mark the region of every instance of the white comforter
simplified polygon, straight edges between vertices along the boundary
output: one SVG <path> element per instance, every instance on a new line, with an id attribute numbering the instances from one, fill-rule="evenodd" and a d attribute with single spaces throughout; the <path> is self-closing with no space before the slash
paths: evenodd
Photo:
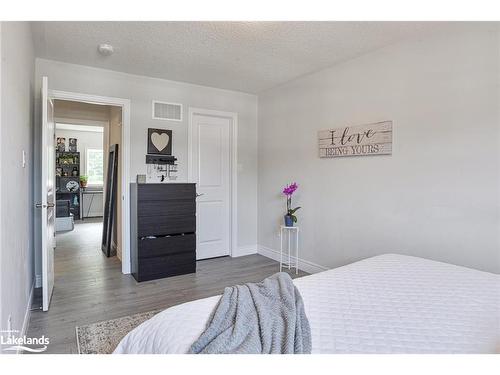
<path id="1" fill-rule="evenodd" d="M 303 297 L 312 332 L 312 353 L 500 353 L 500 275 L 493 274 L 414 257 L 391 254 L 366 259 L 346 266 L 293 280 Z M 179 305 L 165 310 L 131 331 L 116 348 L 115 353 L 186 353 L 191 345 L 204 330 L 208 320 L 220 297 L 216 296 Z"/>

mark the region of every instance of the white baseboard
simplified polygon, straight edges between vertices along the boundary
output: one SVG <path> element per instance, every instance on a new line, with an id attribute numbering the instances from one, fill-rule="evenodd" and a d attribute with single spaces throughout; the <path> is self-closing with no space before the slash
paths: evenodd
<path id="1" fill-rule="evenodd" d="M 42 276 L 40 275 L 35 275 L 35 288 L 41 288 L 42 286 Z"/>
<path id="2" fill-rule="evenodd" d="M 232 256 L 233 257 L 237 257 L 249 255 L 253 254 L 257 254 L 257 248 L 258 246 L 256 244 L 254 245 L 241 246 L 237 248 L 236 252 L 233 251 Z"/>
<path id="3" fill-rule="evenodd" d="M 298 262 L 299 269 L 303 271 L 311 274 L 320 272 L 328 270 L 329 268 L 314 263 L 300 258 L 299 257 Z M 280 252 L 276 250 L 266 247 L 262 245 L 258 245 L 258 252 L 259 254 L 279 262 L 280 260 Z M 292 261 L 295 262 L 297 258 L 292 256 Z"/>
<path id="4" fill-rule="evenodd" d="M 35 283 L 32 284 L 27 304 L 24 318 L 22 328 L 20 333 L 20 337 L 22 337 L 26 335 L 28 330 L 30 320 L 32 304 L 33 300 L 35 285 Z M 17 354 L 21 353 L 19 349 L 16 353 Z"/>

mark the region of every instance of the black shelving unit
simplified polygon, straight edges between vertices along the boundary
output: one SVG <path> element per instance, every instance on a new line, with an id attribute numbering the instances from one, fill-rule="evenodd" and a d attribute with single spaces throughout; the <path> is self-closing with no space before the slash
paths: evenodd
<path id="1" fill-rule="evenodd" d="M 75 220 L 80 220 L 80 152 L 68 152 L 56 151 L 56 200 L 70 200 L 70 212 L 72 213 Z"/>

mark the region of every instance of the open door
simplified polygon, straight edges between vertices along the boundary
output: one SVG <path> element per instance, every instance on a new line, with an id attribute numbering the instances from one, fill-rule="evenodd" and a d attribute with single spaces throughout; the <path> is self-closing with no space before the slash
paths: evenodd
<path id="1" fill-rule="evenodd" d="M 37 204 L 37 208 L 40 208 L 42 212 L 41 218 L 42 270 L 42 289 L 43 311 L 48 311 L 54 285 L 54 251 L 56 243 L 55 238 L 55 138 L 54 109 L 53 102 L 48 95 L 48 77 L 42 77 L 42 143 L 41 147 L 42 157 L 41 185 L 42 191 L 42 202 Z"/>

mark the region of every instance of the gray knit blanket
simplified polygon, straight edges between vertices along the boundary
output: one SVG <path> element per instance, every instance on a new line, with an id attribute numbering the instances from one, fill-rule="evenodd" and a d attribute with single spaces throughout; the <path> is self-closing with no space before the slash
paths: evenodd
<path id="1" fill-rule="evenodd" d="M 249 283 L 226 288 L 205 330 L 191 348 L 190 353 L 220 354 L 239 353 L 257 354 L 261 353 L 276 354 L 311 353 L 311 333 L 302 298 L 289 275 L 285 273 L 278 273 L 258 283 Z"/>

